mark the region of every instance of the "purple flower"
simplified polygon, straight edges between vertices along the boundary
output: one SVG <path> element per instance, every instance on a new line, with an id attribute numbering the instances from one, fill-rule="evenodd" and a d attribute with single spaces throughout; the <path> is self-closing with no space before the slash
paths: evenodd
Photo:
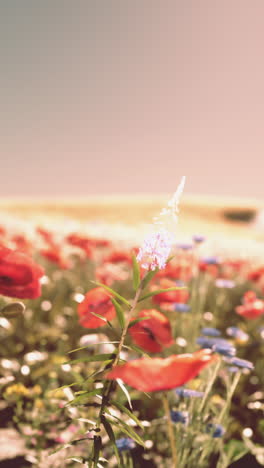
<path id="1" fill-rule="evenodd" d="M 201 332 L 204 335 L 215 337 L 217 337 L 221 335 L 221 333 L 218 329 L 211 327 L 206 327 L 202 329 Z"/>
<path id="2" fill-rule="evenodd" d="M 221 338 L 209 338 L 201 336 L 197 338 L 196 343 L 200 345 L 203 348 L 209 348 L 222 355 L 227 357 L 231 357 L 235 356 L 236 352 L 236 351 L 235 347 L 226 340 Z"/>
<path id="3" fill-rule="evenodd" d="M 240 341 L 242 341 L 244 342 L 248 340 L 249 336 L 249 335 L 242 330 L 238 328 L 233 326 L 234 327 L 228 327 L 226 331 L 227 335 L 228 335 Z"/>
<path id="4" fill-rule="evenodd" d="M 211 434 L 213 438 L 220 438 L 224 435 L 225 431 L 224 427 L 222 425 L 218 424 L 209 423 L 206 427 L 206 432 Z"/>
<path id="5" fill-rule="evenodd" d="M 145 238 L 143 245 L 139 250 L 137 257 L 137 261 L 140 263 L 142 268 L 147 270 L 151 270 L 153 271 L 157 268 L 164 269 L 172 247 L 173 241 L 173 235 L 168 231 L 162 228 L 159 232 L 152 233 Z"/>
<path id="6" fill-rule="evenodd" d="M 180 244 L 176 244 L 176 247 L 179 249 L 184 250 L 188 251 L 186 250 L 191 250 L 193 248 L 193 244 L 189 243 L 178 243 Z"/>
<path id="7" fill-rule="evenodd" d="M 193 239 L 194 242 L 198 244 L 204 242 L 206 240 L 205 236 L 201 235 L 194 235 L 192 239 Z"/>
<path id="8" fill-rule="evenodd" d="M 202 397 L 204 394 L 204 392 L 200 392 L 195 390 L 189 389 L 182 387 L 178 387 L 177 389 L 176 387 L 175 393 L 180 397 L 193 398 L 191 397 L 197 398 Z"/>
<path id="9" fill-rule="evenodd" d="M 202 257 L 202 262 L 208 265 L 216 265 L 220 263 L 220 261 L 218 257 L 212 256 Z"/>
<path id="10" fill-rule="evenodd" d="M 235 286 L 235 282 L 234 281 L 220 278 L 218 278 L 217 280 L 216 278 L 215 285 L 219 288 L 226 288 L 230 289 L 234 287 Z"/>
<path id="11" fill-rule="evenodd" d="M 136 446 L 136 445 L 133 439 L 129 438 L 119 438 L 121 439 L 116 439 L 116 445 L 118 449 L 120 452 L 125 451 L 131 450 L 135 448 Z"/>
<path id="12" fill-rule="evenodd" d="M 188 425 L 189 419 L 189 414 L 190 413 L 186 412 L 172 410 L 171 411 L 170 413 L 172 422 L 177 423 L 179 422 L 185 425 Z"/>
<path id="13" fill-rule="evenodd" d="M 190 310 L 190 306 L 188 304 L 182 303 L 174 303 L 174 310 L 179 312 L 186 313 L 184 312 L 189 312 Z"/>
<path id="14" fill-rule="evenodd" d="M 235 357 L 233 357 L 227 361 L 228 363 L 238 367 L 250 370 L 254 369 L 254 367 L 253 363 L 247 360 L 242 359 Z"/>

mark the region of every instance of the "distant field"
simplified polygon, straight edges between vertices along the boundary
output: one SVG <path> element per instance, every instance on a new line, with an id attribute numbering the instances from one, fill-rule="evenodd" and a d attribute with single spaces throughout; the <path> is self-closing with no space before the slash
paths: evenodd
<path id="1" fill-rule="evenodd" d="M 91 197 L 79 199 L 34 199 L 4 199 L 0 200 L 0 212 L 29 219 L 42 218 L 57 219 L 65 217 L 83 222 L 102 222 L 112 224 L 138 225 L 151 222 L 153 216 L 157 215 L 162 207 L 166 205 L 168 199 L 168 195 L 144 196 L 137 195 L 123 196 Z M 179 226 L 180 232 L 188 234 L 200 232 L 206 235 L 212 235 L 262 240 L 264 239 L 264 230 L 254 229 L 256 217 L 264 209 L 264 203 L 257 200 L 210 197 L 204 197 L 192 195 L 187 195 L 182 198 L 180 206 Z"/>

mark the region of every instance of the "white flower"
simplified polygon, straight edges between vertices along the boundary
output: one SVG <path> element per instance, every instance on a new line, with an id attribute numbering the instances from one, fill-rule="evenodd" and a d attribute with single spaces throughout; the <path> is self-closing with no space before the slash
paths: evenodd
<path id="1" fill-rule="evenodd" d="M 159 230 L 151 233 L 147 236 L 143 242 L 143 246 L 139 250 L 137 257 L 137 261 L 141 263 L 141 267 L 147 270 L 154 270 L 157 268 L 161 269 L 165 268 L 167 259 L 168 259 L 175 237 L 174 229 L 178 219 L 178 210 L 179 199 L 183 191 L 185 180 L 185 175 L 181 180 L 181 181 L 175 193 L 168 203 L 166 208 L 163 208 L 158 217 L 154 218 L 154 226 L 160 226 Z"/>

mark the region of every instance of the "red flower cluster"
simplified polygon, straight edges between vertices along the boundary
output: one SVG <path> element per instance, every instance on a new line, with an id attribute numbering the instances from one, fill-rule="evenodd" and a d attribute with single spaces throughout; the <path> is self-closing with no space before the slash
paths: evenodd
<path id="1" fill-rule="evenodd" d="M 236 307 L 236 312 L 240 315 L 248 319 L 255 319 L 259 317 L 260 315 L 264 314 L 264 301 L 257 298 L 256 293 L 252 291 L 248 291 L 244 294 L 243 299 L 243 305 Z"/>
<path id="2" fill-rule="evenodd" d="M 173 344 L 173 340 L 170 323 L 166 316 L 160 312 L 154 309 L 149 310 L 145 309 L 139 313 L 138 318 L 146 317 L 146 320 L 140 321 L 134 325 L 128 330 L 134 342 L 143 349 L 150 352 L 161 352 L 164 347 L 167 347 Z"/>
<path id="3" fill-rule="evenodd" d="M 0 249 L 0 293 L 7 296 L 19 298 L 32 299 L 39 297 L 41 294 L 40 278 L 44 275 L 44 270 L 32 260 L 33 259 L 24 253 L 17 251 L 12 251 L 11 249 L 1 246 Z"/>
<path id="4" fill-rule="evenodd" d="M 105 321 L 101 318 L 93 314 L 97 314 L 102 316 L 108 320 L 112 320 L 116 314 L 115 309 L 111 301 L 111 294 L 106 291 L 103 287 L 98 287 L 91 290 L 86 294 L 84 299 L 78 306 L 78 314 L 80 318 L 79 322 L 83 327 L 88 328 L 97 328 L 105 325 Z"/>
<path id="5" fill-rule="evenodd" d="M 164 303 L 187 303 L 187 302 L 189 298 L 189 294 L 188 289 L 184 288 L 185 289 L 180 289 L 172 291 L 163 292 L 158 294 L 153 297 L 153 302 L 160 305 Z M 174 287 L 176 286 L 175 282 L 169 279 L 163 278 L 158 285 L 153 286 L 151 290 L 160 289 L 164 289 Z"/>
<path id="6" fill-rule="evenodd" d="M 112 380 L 119 378 L 132 387 L 140 391 L 147 392 L 169 390 L 181 386 L 198 375 L 206 366 L 218 358 L 208 349 L 202 349 L 191 354 L 173 355 L 165 359 L 159 358 L 143 358 L 130 361 L 123 365 L 117 366 L 107 373 L 105 377 Z"/>

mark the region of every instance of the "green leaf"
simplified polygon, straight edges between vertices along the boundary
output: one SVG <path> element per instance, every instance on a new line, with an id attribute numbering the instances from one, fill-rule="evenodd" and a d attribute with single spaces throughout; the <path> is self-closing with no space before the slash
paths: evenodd
<path id="1" fill-rule="evenodd" d="M 148 298 L 164 292 L 174 291 L 176 290 L 187 289 L 184 287 L 175 287 L 177 286 L 165 289 L 159 289 L 151 292 L 140 298 L 138 302 L 142 301 Z"/>
<path id="2" fill-rule="evenodd" d="M 144 320 L 147 320 L 151 318 L 149 317 L 141 317 L 136 319 L 135 319 L 130 322 L 128 328 L 129 328 L 135 325 L 135 324 Z"/>
<path id="3" fill-rule="evenodd" d="M 106 342 L 102 342 L 94 343 L 90 343 L 85 346 L 83 346 L 79 348 L 74 349 L 70 351 L 68 351 L 68 354 L 70 354 L 74 352 L 80 351 L 81 350 L 86 349 L 90 346 L 100 345 L 105 344 L 116 344 L 120 342 L 118 341 L 110 341 Z"/>
<path id="4" fill-rule="evenodd" d="M 133 412 L 132 412 L 127 408 L 123 405 L 117 402 L 113 402 L 112 400 L 111 405 L 114 406 L 122 412 L 124 413 L 136 422 L 136 424 L 142 428 L 144 431 L 144 427 L 139 419 L 135 416 Z"/>
<path id="5" fill-rule="evenodd" d="M 66 406 L 75 406 L 79 404 L 84 404 L 82 403 L 86 402 L 88 397 L 96 395 L 101 393 L 103 389 L 101 388 L 97 389 L 93 389 L 95 390 L 85 392 L 80 395 L 76 397 L 72 400 L 67 403 Z"/>
<path id="6" fill-rule="evenodd" d="M 109 287 L 99 282 L 94 281 L 90 281 L 94 284 L 103 288 L 107 291 L 109 292 L 122 302 L 128 306 L 130 309 L 131 307 L 131 305 L 128 300 L 127 300 L 122 296 L 115 291 Z"/>
<path id="7" fill-rule="evenodd" d="M 112 424 L 118 426 L 119 430 L 123 432 L 137 442 L 137 443 L 145 448 L 145 446 L 144 442 L 138 434 L 133 430 L 131 426 L 130 426 L 119 418 L 115 416 L 111 415 L 113 418 L 117 420 L 118 421 L 112 421 Z"/>
<path id="8" fill-rule="evenodd" d="M 73 365 L 76 364 L 84 362 L 95 362 L 102 361 L 113 360 L 115 357 L 115 353 L 105 353 L 103 354 L 99 354 L 77 359 L 64 362 L 62 365 L 67 364 Z"/>
<path id="9" fill-rule="evenodd" d="M 122 329 L 125 327 L 125 319 L 124 312 L 122 308 L 114 298 L 111 298 L 111 300 L 115 308 L 119 324 Z"/>
<path id="10" fill-rule="evenodd" d="M 91 312 L 89 313 L 99 318 L 109 325 L 112 329 L 113 328 L 112 324 L 103 316 L 99 314 L 94 312 Z"/>
<path id="11" fill-rule="evenodd" d="M 117 459 L 118 465 L 120 465 L 120 459 L 118 450 L 116 444 L 115 436 L 111 425 L 109 421 L 107 420 L 105 416 L 102 416 L 101 419 L 103 425 L 107 433 L 112 446 L 113 446 L 114 451 Z"/>
<path id="12" fill-rule="evenodd" d="M 25 308 L 25 305 L 21 302 L 14 302 L 5 306 L 1 309 L 1 313 L 7 318 L 12 318 L 16 317 L 20 315 L 24 312 Z"/>
<path id="13" fill-rule="evenodd" d="M 122 390 L 126 397 L 127 398 L 130 409 L 133 410 L 131 400 L 129 393 L 122 380 L 122 379 L 117 378 L 116 381 Z"/>
<path id="14" fill-rule="evenodd" d="M 133 286 L 134 290 L 137 290 L 139 286 L 140 282 L 140 268 L 139 264 L 136 259 L 135 255 L 132 256 L 133 268 Z"/>
<path id="15" fill-rule="evenodd" d="M 151 280 L 159 270 L 157 267 L 155 270 L 150 270 L 143 279 L 142 282 L 142 289 L 144 289 Z"/>

